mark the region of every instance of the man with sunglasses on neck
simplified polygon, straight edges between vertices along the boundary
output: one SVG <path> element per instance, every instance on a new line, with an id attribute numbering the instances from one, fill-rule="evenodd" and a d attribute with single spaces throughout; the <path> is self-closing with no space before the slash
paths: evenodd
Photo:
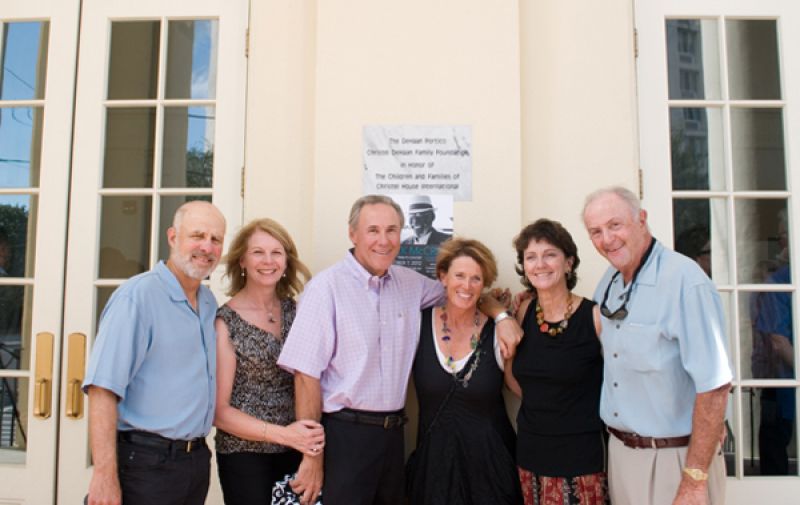
<path id="1" fill-rule="evenodd" d="M 724 504 L 725 467 L 720 445 L 723 434 L 723 419 L 732 376 L 725 348 L 725 319 L 720 299 L 712 282 L 696 263 L 658 242 L 648 230 L 647 216 L 635 194 L 621 186 L 595 191 L 587 197 L 583 212 L 583 219 L 595 248 L 611 265 L 597 287 L 594 298 L 601 306 L 605 366 L 600 411 L 610 433 L 608 470 L 611 502 L 615 505 L 649 505 Z"/>

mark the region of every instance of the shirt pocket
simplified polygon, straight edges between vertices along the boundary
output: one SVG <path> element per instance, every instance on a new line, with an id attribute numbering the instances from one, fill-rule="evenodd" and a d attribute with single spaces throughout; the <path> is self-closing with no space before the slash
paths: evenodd
<path id="1" fill-rule="evenodd" d="M 622 333 L 623 339 L 621 343 L 623 351 L 622 355 L 627 368 L 641 373 L 660 371 L 662 367 L 663 355 L 661 347 L 662 343 L 661 333 L 658 326 L 653 324 L 630 323 L 623 326 Z"/>

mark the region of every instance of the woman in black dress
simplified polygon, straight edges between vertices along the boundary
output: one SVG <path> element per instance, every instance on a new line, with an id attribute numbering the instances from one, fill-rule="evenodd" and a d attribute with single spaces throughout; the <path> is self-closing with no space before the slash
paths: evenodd
<path id="1" fill-rule="evenodd" d="M 491 285 L 497 275 L 496 263 L 491 252 L 479 241 L 456 238 L 442 244 L 437 259 L 437 274 L 446 291 L 446 300 L 443 305 L 423 310 L 420 340 L 412 371 L 420 409 L 417 447 L 408 463 L 407 474 L 409 502 L 414 505 L 505 504 L 522 504 L 514 459 L 514 433 L 506 413 L 502 394 L 503 380 L 502 363 L 494 333 L 494 323 L 479 312 L 477 305 L 483 289 Z"/>
<path id="2" fill-rule="evenodd" d="M 296 471 L 301 459 L 299 451 L 314 456 L 322 449 L 324 438 L 323 428 L 319 423 L 307 420 L 294 421 L 293 376 L 275 364 L 297 311 L 294 297 L 303 287 L 298 273 L 309 279 L 310 273 L 298 257 L 294 243 L 286 230 L 272 219 L 258 219 L 243 227 L 234 239 L 226 259 L 226 275 L 231 279 L 230 300 L 218 309 L 216 322 L 217 342 L 217 389 L 215 418 L 216 434 L 216 451 L 220 481 L 226 505 L 263 505 L 271 502 L 271 491 L 275 482 Z"/>
<path id="3" fill-rule="evenodd" d="M 505 367 L 508 386 L 522 399 L 518 416 L 517 460 L 521 484 L 526 505 L 608 505 L 605 449 L 606 437 L 599 410 L 603 363 L 600 335 L 600 316 L 596 303 L 571 293 L 577 281 L 576 270 L 580 262 L 574 240 L 559 222 L 541 219 L 524 228 L 514 242 L 517 253 L 517 272 L 522 276 L 522 282 L 533 294 L 533 298 L 525 301 L 516 314 L 525 334 L 511 363 Z"/>

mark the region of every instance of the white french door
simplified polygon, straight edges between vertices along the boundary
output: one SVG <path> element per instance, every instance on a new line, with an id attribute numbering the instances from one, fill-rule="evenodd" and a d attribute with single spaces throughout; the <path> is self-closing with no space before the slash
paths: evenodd
<path id="1" fill-rule="evenodd" d="M 2 71 L 0 87 L 0 388 L 0 503 L 82 503 L 91 473 L 85 399 L 79 390 L 101 310 L 113 290 L 128 277 L 149 269 L 168 254 L 165 233 L 175 209 L 186 200 L 213 200 L 227 218 L 229 235 L 235 231 L 241 220 L 240 172 L 243 165 L 245 112 L 247 0 L 136 0 L 29 0 L 0 8 Z M 219 273 L 214 273 L 211 287 L 219 285 Z"/>
<path id="2" fill-rule="evenodd" d="M 797 277 L 791 270 L 798 260 L 800 210 L 793 191 L 800 187 L 800 137 L 790 133 L 800 128 L 800 5 L 791 0 L 672 0 L 668 2 L 636 1 L 636 24 L 639 52 L 637 62 L 640 128 L 640 153 L 645 203 L 655 235 L 698 262 L 717 285 L 728 315 L 729 350 L 734 379 L 727 420 L 728 434 L 725 449 L 729 477 L 727 503 L 735 505 L 757 503 L 796 504 L 800 495 L 797 398 L 800 387 L 795 365 L 799 354 L 793 333 L 798 321 Z"/>
<path id="3" fill-rule="evenodd" d="M 0 215 L 0 503 L 53 503 L 56 479 L 56 450 L 60 420 L 58 367 L 63 303 L 64 261 L 73 103 L 79 8 L 78 0 L 31 0 L 24 2 L 4 2 L 0 12 Z"/>

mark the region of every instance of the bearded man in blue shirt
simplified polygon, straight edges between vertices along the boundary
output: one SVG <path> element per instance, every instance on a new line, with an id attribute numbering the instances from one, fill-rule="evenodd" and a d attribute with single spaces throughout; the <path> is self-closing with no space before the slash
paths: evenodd
<path id="1" fill-rule="evenodd" d="M 207 202 L 191 201 L 178 208 L 167 234 L 171 254 L 166 262 L 159 262 L 152 270 L 129 279 L 116 290 L 104 309 L 83 388 L 88 393 L 90 441 L 94 467 L 87 500 L 89 505 L 153 505 L 203 505 L 208 491 L 211 453 L 205 443 L 214 416 L 215 392 L 216 343 L 214 324 L 217 303 L 211 291 L 200 283 L 215 269 L 221 255 L 226 222 L 217 208 Z"/>

